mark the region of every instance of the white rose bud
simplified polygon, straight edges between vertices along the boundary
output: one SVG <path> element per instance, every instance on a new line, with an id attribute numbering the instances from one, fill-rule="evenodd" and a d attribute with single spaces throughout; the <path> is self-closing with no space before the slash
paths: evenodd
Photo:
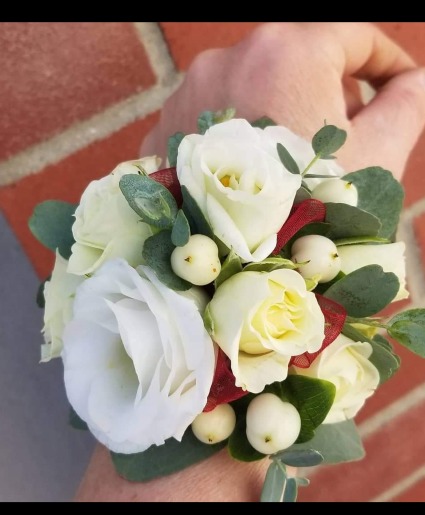
<path id="1" fill-rule="evenodd" d="M 232 433 L 236 424 L 236 416 L 232 407 L 228 404 L 221 404 L 211 411 L 199 414 L 192 423 L 192 430 L 195 436 L 202 442 L 208 444 L 213 444 L 218 443 L 228 438 Z"/>
<path id="2" fill-rule="evenodd" d="M 344 203 L 353 206 L 357 206 L 358 198 L 358 194 L 357 189 L 353 183 L 340 179 L 326 179 L 312 190 L 312 198 L 319 200 L 324 203 Z"/>
<path id="3" fill-rule="evenodd" d="M 276 395 L 269 393 L 259 395 L 252 400 L 247 409 L 246 422 L 246 432 L 249 443 L 259 452 L 266 454 L 272 454 L 287 448 L 291 446 L 297 439 L 301 428 L 301 421 L 299 413 L 293 405 L 287 402 L 282 401 Z"/>
<path id="4" fill-rule="evenodd" d="M 201 234 L 191 235 L 187 244 L 181 247 L 176 247 L 172 253 L 171 258 L 171 266 L 175 274 L 195 285 L 200 286 L 211 283 L 219 275 L 221 268 L 218 252 L 218 248 L 215 242 L 210 238 Z"/>
<path id="5" fill-rule="evenodd" d="M 292 247 L 292 255 L 291 260 L 297 263 L 303 263 L 298 270 L 304 278 L 311 278 L 315 276 L 320 276 L 319 283 L 325 283 L 333 279 L 338 274 L 341 269 L 341 264 L 337 248 L 331 240 L 323 236 L 317 235 L 307 235 L 296 240 Z"/>

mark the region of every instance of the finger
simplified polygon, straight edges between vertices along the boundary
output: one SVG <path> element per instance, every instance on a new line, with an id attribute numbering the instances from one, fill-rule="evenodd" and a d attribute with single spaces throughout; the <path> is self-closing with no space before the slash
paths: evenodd
<path id="1" fill-rule="evenodd" d="M 356 137 L 359 152 L 366 148 L 371 149 L 382 157 L 382 166 L 388 167 L 399 179 L 409 155 L 425 125 L 425 69 L 418 68 L 414 70 L 407 71 L 396 76 L 380 89 L 374 99 L 355 116 L 352 121 L 352 129 Z"/>
<path id="2" fill-rule="evenodd" d="M 349 75 L 370 82 L 374 87 L 378 87 L 400 73 L 416 67 L 414 60 L 400 47 L 373 24 L 365 23 L 326 23 L 318 26 L 314 23 L 317 37 L 324 40 L 324 50 L 334 62 L 341 77 Z"/>

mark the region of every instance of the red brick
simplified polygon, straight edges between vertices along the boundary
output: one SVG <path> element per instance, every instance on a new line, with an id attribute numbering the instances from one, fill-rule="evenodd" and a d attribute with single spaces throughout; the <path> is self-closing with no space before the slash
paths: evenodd
<path id="1" fill-rule="evenodd" d="M 0 160 L 35 143 L 53 135 L 76 121 L 83 119 L 128 96 L 149 87 L 155 80 L 144 50 L 131 23 L 71 23 L 37 23 L 0 23 L 0 131 L 2 135 L 0 146 Z"/>
<path id="2" fill-rule="evenodd" d="M 415 235 L 421 251 L 422 262 L 425 266 L 425 212 L 420 215 L 414 219 L 414 223 L 413 223 Z"/>
<path id="3" fill-rule="evenodd" d="M 425 401 L 411 410 L 395 419 L 365 441 L 366 457 L 362 461 L 324 467 L 315 474 L 309 487 L 301 490 L 299 500 L 316 502 L 333 501 L 369 501 L 385 491 L 423 465 L 423 461 L 425 454 L 425 438 L 423 437 L 425 426 L 423 415 L 425 407 Z"/>
<path id="4" fill-rule="evenodd" d="M 424 479 L 417 482 L 410 488 L 398 496 L 393 499 L 392 498 L 392 502 L 425 502 L 425 479 Z"/>
<path id="5" fill-rule="evenodd" d="M 211 48 L 221 48 L 233 45 L 247 35 L 253 28 L 259 24 L 258 22 L 162 22 L 161 26 L 175 62 L 179 69 L 187 69 L 194 57 L 201 51 Z"/>
<path id="6" fill-rule="evenodd" d="M 0 206 L 34 266 L 40 277 L 44 278 L 50 273 L 53 262 L 53 253 L 46 249 L 33 237 L 28 228 L 27 223 L 36 204 L 46 199 L 58 199 L 73 202 L 78 202 L 82 192 L 90 181 L 105 175 L 111 171 L 118 162 L 132 159 L 138 157 L 141 141 L 147 132 L 157 120 L 157 115 L 153 115 L 144 120 L 136 122 L 128 126 L 104 140 L 94 143 L 56 164 L 48 167 L 40 173 L 28 177 L 15 184 L 0 189 Z"/>

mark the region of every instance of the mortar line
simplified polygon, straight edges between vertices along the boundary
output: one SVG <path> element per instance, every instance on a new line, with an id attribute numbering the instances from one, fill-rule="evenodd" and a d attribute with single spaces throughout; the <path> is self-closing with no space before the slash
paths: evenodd
<path id="1" fill-rule="evenodd" d="M 144 92 L 133 95 L 113 105 L 85 120 L 75 123 L 60 133 L 46 140 L 31 146 L 0 163 L 0 187 L 8 185 L 41 170 L 47 166 L 55 163 L 99 140 L 103 139 L 118 131 L 127 125 L 137 120 L 142 119 L 160 109 L 165 101 L 179 85 L 182 79 L 182 74 L 177 74 L 172 83 L 167 85 L 157 85 Z"/>
<path id="2" fill-rule="evenodd" d="M 420 481 L 421 479 L 425 478 L 425 465 L 422 465 L 411 474 L 395 484 L 371 500 L 370 502 L 386 502 L 390 501 L 410 488 Z"/>
<path id="3" fill-rule="evenodd" d="M 406 262 L 407 284 L 413 302 L 417 302 L 421 298 L 425 296 L 425 279 L 422 261 L 421 251 L 418 244 L 414 231 L 413 220 L 409 214 L 406 215 L 403 213 L 400 220 L 399 231 L 398 229 L 397 239 L 406 242 Z"/>

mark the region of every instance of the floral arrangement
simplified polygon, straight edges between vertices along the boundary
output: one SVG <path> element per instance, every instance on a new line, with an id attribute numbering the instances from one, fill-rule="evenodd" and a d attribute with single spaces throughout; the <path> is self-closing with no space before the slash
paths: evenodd
<path id="1" fill-rule="evenodd" d="M 394 241 L 403 199 L 403 189 L 390 172 L 376 166 L 345 174 L 333 155 L 345 142 L 347 132 L 325 123 L 309 143 L 266 117 L 251 123 L 243 119 L 233 119 L 234 109 L 216 113 L 203 112 L 198 119 L 199 134 L 176 133 L 169 139 L 167 169 L 156 155 L 119 164 L 112 173 L 89 184 L 77 205 L 51 200 L 37 206 L 29 222 L 33 235 L 57 254 L 53 272 L 41 287 L 37 299 L 45 309 L 41 362 L 62 356 L 66 391 L 71 407 L 70 421 L 74 427 L 87 429 L 110 450 L 117 473 L 131 481 L 146 481 L 175 472 L 226 448 L 232 457 L 245 462 L 270 458 L 261 501 L 295 501 L 298 487 L 309 483 L 307 479 L 289 475 L 286 466 L 302 467 L 362 459 L 364 451 L 353 419 L 369 396 L 398 370 L 400 362 L 385 334 L 425 358 L 425 309 L 409 309 L 388 319 L 376 315 L 392 302 L 406 298 L 404 243 Z"/>

